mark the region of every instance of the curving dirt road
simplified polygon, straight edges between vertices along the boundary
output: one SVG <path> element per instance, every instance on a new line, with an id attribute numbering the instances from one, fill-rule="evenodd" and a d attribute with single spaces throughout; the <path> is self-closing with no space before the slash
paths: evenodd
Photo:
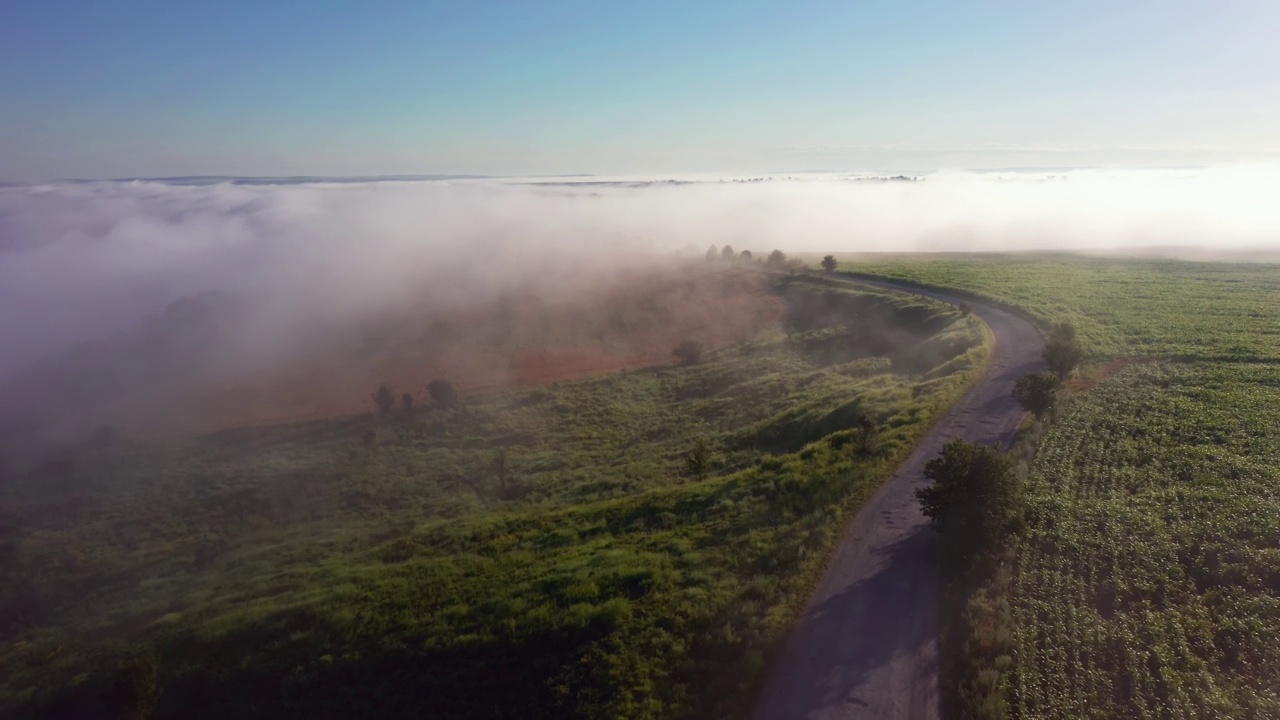
<path id="1" fill-rule="evenodd" d="M 946 293 L 879 282 L 858 281 L 879 288 L 908 292 L 953 303 L 966 302 L 991 329 L 996 341 L 990 369 L 982 381 L 938 421 L 896 473 L 861 510 L 844 533 L 830 565 L 770 673 L 754 713 L 755 720 L 827 720 L 857 718 L 936 720 L 939 716 L 938 595 L 937 540 L 918 507 L 913 491 L 924 485 L 923 465 L 938 454 L 943 444 L 955 438 L 1007 447 L 1025 414 L 1010 394 L 1018 376 L 1041 368 L 1042 337 L 1030 323 L 1006 311 Z"/>

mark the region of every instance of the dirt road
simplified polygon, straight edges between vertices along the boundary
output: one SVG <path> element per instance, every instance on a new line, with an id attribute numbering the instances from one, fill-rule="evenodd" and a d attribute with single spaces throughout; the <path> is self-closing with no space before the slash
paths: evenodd
<path id="1" fill-rule="evenodd" d="M 937 540 L 914 500 L 914 491 L 925 484 L 923 469 L 947 441 L 958 438 L 1006 448 L 1025 414 L 1011 396 L 1012 384 L 1023 373 L 1041 369 L 1042 336 L 1030 323 L 1006 311 L 946 293 L 868 281 L 875 287 L 905 291 L 954 303 L 967 302 L 994 332 L 996 343 L 988 375 L 932 427 L 917 449 L 878 493 L 866 504 L 846 530 L 827 571 L 768 678 L 754 714 L 756 720 L 828 720 L 856 718 L 935 720 L 939 717 L 938 594 Z"/>

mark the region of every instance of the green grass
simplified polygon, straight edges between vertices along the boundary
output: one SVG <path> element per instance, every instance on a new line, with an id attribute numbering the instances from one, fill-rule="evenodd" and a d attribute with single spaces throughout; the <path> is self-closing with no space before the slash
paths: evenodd
<path id="1" fill-rule="evenodd" d="M 0 669 L 0 708 L 81 717 L 151 708 L 161 717 L 275 717 L 285 713 L 330 717 L 745 717 L 768 654 L 805 601 L 839 530 L 931 424 L 984 371 L 987 346 L 982 325 L 947 305 L 851 287 L 837 280 L 801 277 L 782 281 L 777 290 L 792 308 L 785 331 L 773 328 L 696 366 L 660 368 L 476 399 L 459 409 L 427 409 L 382 421 L 359 417 L 167 440 L 129 439 L 62 449 L 45 459 L 14 460 L 0 492 L 4 622 Z M 684 456 L 700 437 L 714 448 L 713 473 L 702 482 L 684 475 Z M 879 456 L 857 456 L 851 425 L 861 416 L 873 417 L 881 430 Z M 503 488 L 492 466 L 498 449 L 505 450 L 512 477 Z M 360 440 L 370 426 L 377 434 L 372 448 Z"/>
<path id="2" fill-rule="evenodd" d="M 1040 322 L 1070 321 L 1077 327 L 1084 350 L 1098 357 L 1141 356 L 1197 361 L 1269 362 L 1280 360 L 1280 266 L 1269 264 L 1225 263 L 1035 255 L 973 255 L 870 255 L 840 256 L 840 271 L 858 272 L 965 290 L 1025 309 Z"/>

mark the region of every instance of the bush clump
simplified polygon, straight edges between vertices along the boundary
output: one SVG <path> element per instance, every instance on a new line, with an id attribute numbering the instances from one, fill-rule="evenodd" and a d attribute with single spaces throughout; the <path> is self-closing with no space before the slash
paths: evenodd
<path id="1" fill-rule="evenodd" d="M 455 387 L 450 381 L 443 379 L 434 379 L 427 385 L 427 389 L 432 401 L 438 405 L 448 407 L 455 405 L 457 403 L 459 396 Z"/>
<path id="2" fill-rule="evenodd" d="M 394 392 L 386 383 L 383 383 L 372 393 L 371 398 L 380 417 L 385 417 L 390 414 L 395 405 L 396 399 Z"/>
<path id="3" fill-rule="evenodd" d="M 687 340 L 682 342 L 673 350 L 672 355 L 676 357 L 682 365 L 686 366 L 699 364 L 702 360 L 705 351 L 705 347 L 701 342 L 694 340 Z"/>
<path id="4" fill-rule="evenodd" d="M 1057 387 L 1059 383 L 1058 376 L 1052 372 L 1026 373 L 1017 380 L 1012 393 L 1023 409 L 1034 414 L 1038 419 L 1043 417 L 1055 405 Z"/>

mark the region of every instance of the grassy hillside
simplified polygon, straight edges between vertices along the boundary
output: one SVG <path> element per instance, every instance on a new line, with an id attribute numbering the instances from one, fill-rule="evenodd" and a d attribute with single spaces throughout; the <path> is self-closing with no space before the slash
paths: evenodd
<path id="1" fill-rule="evenodd" d="M 852 287 L 835 279 L 795 277 L 773 288 L 788 308 L 786 321 L 690 366 L 661 367 L 524 391 L 479 396 L 458 407 L 424 407 L 379 420 L 365 416 L 162 440 L 102 437 L 33 454 L 30 447 L 11 448 L 0 498 L 3 623 L 0 704 L 7 715 L 33 710 L 56 716 L 261 717 L 300 714 L 327 717 L 742 717 L 768 653 L 803 602 L 839 529 L 942 411 L 982 373 L 987 348 L 981 323 L 950 306 Z M 688 454 L 703 441 L 710 451 L 705 473 L 689 467 Z"/>
<path id="2" fill-rule="evenodd" d="M 1280 523 L 1275 510 L 1280 496 L 1280 427 L 1275 409 L 1280 403 L 1280 268 L 1270 265 L 1018 255 L 1004 256 L 845 257 L 840 269 L 959 288 L 1023 308 L 1040 322 L 1072 321 L 1094 361 L 1117 357 L 1164 360 L 1130 367 L 1070 401 L 1044 437 L 1026 477 L 1026 534 L 1010 555 L 1013 572 L 974 597 L 964 621 L 976 624 L 966 652 L 982 657 L 972 687 L 988 689 L 986 699 L 968 705 L 977 718 L 1270 718 L 1280 716 L 1280 660 L 1274 640 L 1280 631 Z"/>

